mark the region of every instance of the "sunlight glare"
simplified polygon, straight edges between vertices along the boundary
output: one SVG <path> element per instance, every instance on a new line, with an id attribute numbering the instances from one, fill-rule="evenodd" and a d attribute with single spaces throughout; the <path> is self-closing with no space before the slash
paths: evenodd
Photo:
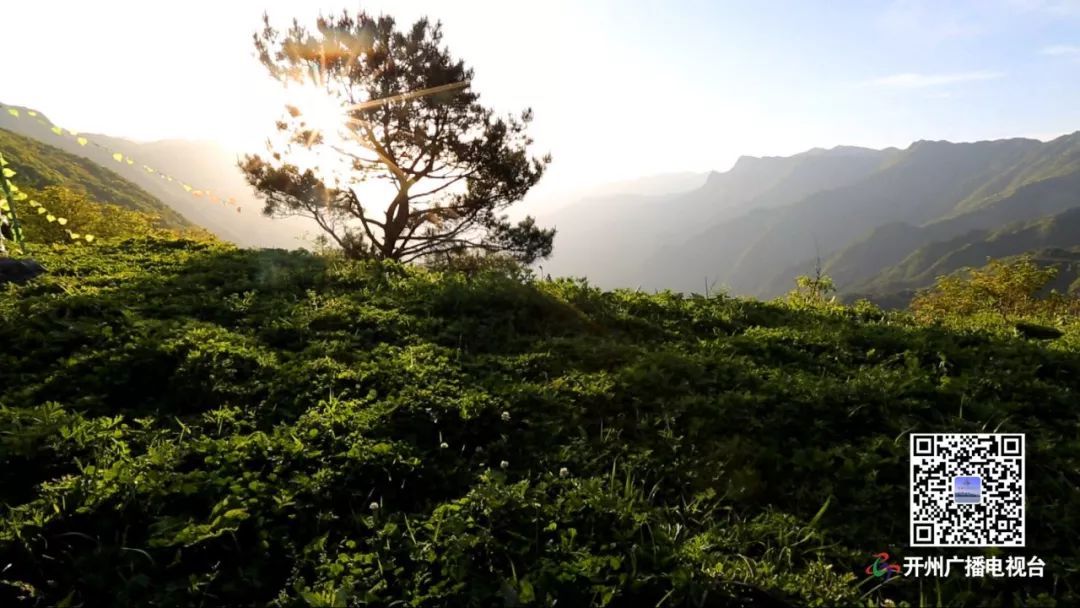
<path id="1" fill-rule="evenodd" d="M 321 134 L 328 143 L 333 144 L 341 142 L 341 131 L 348 118 L 344 104 L 324 89 L 314 85 L 307 85 L 297 86 L 293 85 L 286 89 L 287 108 L 293 108 L 298 113 L 295 118 L 301 123 Z M 294 110 L 289 110 L 291 115 Z"/>

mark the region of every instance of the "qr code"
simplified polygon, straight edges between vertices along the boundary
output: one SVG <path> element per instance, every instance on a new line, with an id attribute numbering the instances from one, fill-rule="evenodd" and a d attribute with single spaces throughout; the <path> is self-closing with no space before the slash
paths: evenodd
<path id="1" fill-rule="evenodd" d="M 912 546 L 937 547 L 961 546 L 972 547 L 1006 546 L 1021 547 L 1025 545 L 1024 504 L 1024 457 L 1025 443 L 1023 434 L 910 434 L 911 461 L 910 534 Z"/>

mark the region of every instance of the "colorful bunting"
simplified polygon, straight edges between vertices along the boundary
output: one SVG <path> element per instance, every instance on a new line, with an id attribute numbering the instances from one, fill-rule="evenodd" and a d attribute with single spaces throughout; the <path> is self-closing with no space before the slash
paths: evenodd
<path id="1" fill-rule="evenodd" d="M 235 205 L 236 201 L 235 197 L 226 198 L 215 194 L 208 190 L 197 189 L 190 185 L 180 182 L 170 175 L 157 171 L 143 163 L 142 168 L 148 173 L 157 173 L 161 178 L 171 182 L 177 181 L 186 191 L 196 197 L 200 198 L 205 196 L 210 202 Z M 65 130 L 71 135 L 80 146 L 93 145 L 102 149 L 101 144 L 91 141 L 72 129 L 64 129 L 45 120 L 36 111 L 24 110 L 29 117 L 34 117 L 42 124 L 50 127 L 51 131 L 57 135 L 63 136 Z M 135 159 L 118 152 L 112 152 L 111 156 L 116 162 L 131 165 L 135 165 Z M 19 109 L 1 104 L 11 116 L 18 118 L 21 116 Z M 4 175 L 10 177 L 15 175 L 5 168 Z M 0 166 L 8 164 L 0 157 Z M 65 218 L 56 218 L 62 226 L 66 221 L 60 221 Z M 239 207 L 236 212 L 240 212 Z"/>

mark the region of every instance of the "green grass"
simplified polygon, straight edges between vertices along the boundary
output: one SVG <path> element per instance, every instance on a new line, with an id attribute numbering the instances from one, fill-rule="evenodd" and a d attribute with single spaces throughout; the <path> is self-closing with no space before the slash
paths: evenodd
<path id="1" fill-rule="evenodd" d="M 1069 605 L 1077 601 L 1080 482 L 1080 354 L 1072 346 L 1046 346 L 994 333 L 916 326 L 904 316 L 868 309 L 797 309 L 779 304 L 596 290 L 576 281 L 535 282 L 487 272 L 469 276 L 184 240 L 139 239 L 93 247 L 54 246 L 35 252 L 50 272 L 39 281 L 0 293 L 0 497 L 8 506 L 0 520 L 0 590 L 16 605 L 210 606 L 215 605 L 330 606 L 661 606 L 876 605 L 880 599 L 958 605 Z M 1026 432 L 1028 547 L 1020 552 L 1047 560 L 1045 580 L 897 579 L 881 587 L 861 573 L 873 553 L 929 555 L 931 550 L 907 551 L 908 432 Z"/>

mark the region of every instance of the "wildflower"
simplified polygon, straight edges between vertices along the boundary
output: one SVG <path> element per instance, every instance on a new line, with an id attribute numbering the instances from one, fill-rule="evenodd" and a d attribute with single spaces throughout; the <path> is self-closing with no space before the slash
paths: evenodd
<path id="1" fill-rule="evenodd" d="M 569 476 L 569 472 L 568 468 L 564 467 L 562 467 L 559 472 L 560 479 L 561 478 L 565 478 Z"/>
<path id="2" fill-rule="evenodd" d="M 504 460 L 500 462 L 500 468 L 505 469 L 507 469 L 509 465 L 509 462 L 505 460 Z"/>
<path id="3" fill-rule="evenodd" d="M 507 411 L 503 411 L 501 415 L 501 418 L 503 422 L 510 422 L 511 418 L 511 414 Z"/>
<path id="4" fill-rule="evenodd" d="M 372 511 L 376 511 L 380 508 L 378 502 L 371 502 L 368 508 Z"/>
<path id="5" fill-rule="evenodd" d="M 443 442 L 441 443 L 440 444 L 440 448 L 445 449 L 449 447 L 448 443 L 447 442 Z"/>

